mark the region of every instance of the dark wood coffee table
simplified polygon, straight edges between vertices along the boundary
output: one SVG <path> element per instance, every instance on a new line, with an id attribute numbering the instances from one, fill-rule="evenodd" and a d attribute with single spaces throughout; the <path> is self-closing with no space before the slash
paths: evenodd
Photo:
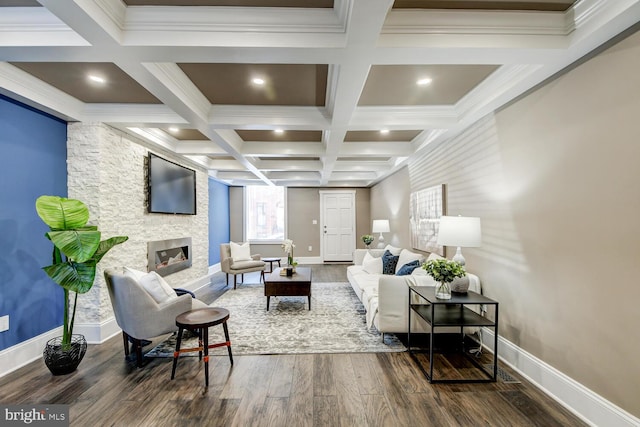
<path id="1" fill-rule="evenodd" d="M 308 296 L 309 311 L 311 308 L 311 269 L 304 267 L 296 267 L 296 272 L 291 276 L 280 275 L 281 268 L 276 268 L 272 273 L 265 277 L 265 295 L 267 298 L 267 311 L 269 310 L 270 296 Z"/>

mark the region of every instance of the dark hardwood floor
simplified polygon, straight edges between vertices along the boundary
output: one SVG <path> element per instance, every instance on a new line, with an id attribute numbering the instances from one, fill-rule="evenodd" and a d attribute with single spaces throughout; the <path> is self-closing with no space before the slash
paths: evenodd
<path id="1" fill-rule="evenodd" d="M 406 353 L 323 354 L 234 356 L 235 365 L 231 367 L 227 356 L 211 357 L 209 389 L 204 388 L 203 362 L 196 357 L 182 358 L 176 380 L 170 381 L 172 359 L 152 359 L 141 369 L 135 368 L 135 361 L 125 359 L 120 334 L 99 345 L 90 345 L 87 354 L 76 372 L 65 376 L 53 377 L 40 359 L 0 379 L 0 403 L 5 404 L 29 404 L 42 403 L 70 405 L 70 417 L 72 426 L 289 426 L 546 426 L 581 426 L 585 425 L 568 411 L 508 368 L 502 367 L 522 383 L 454 384 L 429 384 L 413 359 Z M 346 281 L 346 265 L 313 265 L 313 281 Z M 199 298 L 209 304 L 229 289 L 224 283 L 224 274 L 216 273 L 211 287 L 198 293 Z M 454 357 L 438 356 L 441 373 L 457 375 L 455 368 L 467 369 Z M 257 283 L 257 276 L 245 275 L 245 281 Z"/>

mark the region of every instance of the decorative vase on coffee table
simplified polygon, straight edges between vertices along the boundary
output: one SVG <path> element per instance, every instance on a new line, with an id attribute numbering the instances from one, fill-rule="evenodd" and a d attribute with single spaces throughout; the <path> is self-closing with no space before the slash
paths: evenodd
<path id="1" fill-rule="evenodd" d="M 446 300 L 451 299 L 451 289 L 449 283 L 445 282 L 441 282 L 435 286 L 435 295 L 437 299 L 441 299 Z"/>

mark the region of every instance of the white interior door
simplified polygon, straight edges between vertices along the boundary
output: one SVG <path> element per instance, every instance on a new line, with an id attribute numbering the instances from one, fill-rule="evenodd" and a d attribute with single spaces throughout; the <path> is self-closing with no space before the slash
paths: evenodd
<path id="1" fill-rule="evenodd" d="M 323 261 L 352 261 L 355 248 L 355 191 L 321 191 L 321 231 L 322 253 Z"/>

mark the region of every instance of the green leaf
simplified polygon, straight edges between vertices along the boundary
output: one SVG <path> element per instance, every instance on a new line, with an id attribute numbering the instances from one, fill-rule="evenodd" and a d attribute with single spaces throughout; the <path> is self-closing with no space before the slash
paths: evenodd
<path id="1" fill-rule="evenodd" d="M 53 244 L 57 247 L 70 259 L 79 263 L 85 262 L 93 257 L 100 243 L 101 233 L 98 231 L 87 231 L 65 230 L 63 231 L 52 231 L 47 233 Z"/>
<path id="2" fill-rule="evenodd" d="M 56 264 L 42 268 L 53 281 L 67 290 L 79 293 L 85 293 L 89 291 L 93 285 L 96 272 L 96 264 L 93 262 L 78 263 L 71 262 L 67 263 Z"/>
<path id="3" fill-rule="evenodd" d="M 97 264 L 108 251 L 115 246 L 124 242 L 128 240 L 128 236 L 115 236 L 100 242 L 96 252 L 93 257 L 93 261 Z"/>
<path id="4" fill-rule="evenodd" d="M 85 204 L 78 200 L 45 195 L 39 197 L 36 201 L 36 210 L 41 219 L 53 230 L 65 230 L 79 228 L 85 226 L 89 218 L 89 211 Z"/>

